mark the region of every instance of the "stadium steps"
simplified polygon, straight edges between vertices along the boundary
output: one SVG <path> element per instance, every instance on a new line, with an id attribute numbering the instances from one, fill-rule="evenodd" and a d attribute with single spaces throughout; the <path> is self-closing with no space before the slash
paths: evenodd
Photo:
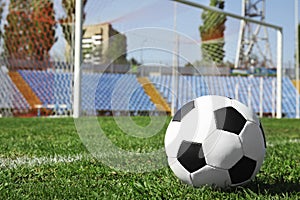
<path id="1" fill-rule="evenodd" d="M 160 94 L 155 87 L 147 77 L 140 77 L 139 76 L 138 81 L 142 86 L 146 94 L 150 97 L 151 101 L 155 104 L 156 108 L 160 111 L 164 111 L 168 113 L 169 115 L 171 112 L 171 111 L 170 107 L 163 97 Z M 159 105 L 161 106 L 156 106 Z"/>
<path id="2" fill-rule="evenodd" d="M 30 106 L 32 110 L 35 110 L 35 105 L 42 105 L 42 103 L 38 97 L 36 95 L 31 88 L 22 77 L 19 73 L 14 71 L 10 71 L 9 74 L 9 75 L 11 79 L 14 83 L 18 89 L 22 94 Z"/>
<path id="3" fill-rule="evenodd" d="M 292 82 L 296 89 L 297 88 L 297 85 L 296 85 L 296 80 L 294 80 Z M 299 88 L 299 93 L 300 93 L 300 88 Z M 299 82 L 300 82 L 300 81 Z M 299 84 L 300 84 L 300 83 Z"/>

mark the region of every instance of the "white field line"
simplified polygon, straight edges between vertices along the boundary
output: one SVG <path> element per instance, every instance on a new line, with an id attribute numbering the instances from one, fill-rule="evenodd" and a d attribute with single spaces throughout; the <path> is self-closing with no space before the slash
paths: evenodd
<path id="1" fill-rule="evenodd" d="M 24 166 L 25 167 L 32 167 L 44 165 L 54 165 L 60 163 L 71 163 L 75 162 L 88 160 L 92 158 L 93 157 L 89 154 L 84 153 L 80 154 L 70 155 L 57 155 L 50 157 L 28 157 L 26 156 L 14 158 L 1 158 L 0 156 L 0 169 L 13 169 Z M 300 143 L 300 139 L 291 139 L 289 140 L 284 140 L 271 142 L 267 142 L 267 147 L 271 147 L 283 145 L 288 144 L 298 144 Z"/>
<path id="2" fill-rule="evenodd" d="M 2 168 L 11 169 L 20 167 L 24 166 L 28 167 L 32 167 L 44 165 L 51 165 L 59 163 L 71 163 L 79 161 L 87 160 L 91 157 L 86 154 L 77 154 L 73 155 L 57 155 L 50 157 L 28 157 L 26 156 L 14 158 L 0 158 L 0 169 Z"/>

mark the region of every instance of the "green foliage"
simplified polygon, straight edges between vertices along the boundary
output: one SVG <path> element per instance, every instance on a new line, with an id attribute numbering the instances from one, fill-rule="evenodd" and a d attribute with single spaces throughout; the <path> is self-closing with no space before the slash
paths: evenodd
<path id="1" fill-rule="evenodd" d="M 128 62 L 126 58 L 127 52 L 127 43 L 126 36 L 120 33 L 115 32 L 109 39 L 108 44 L 109 42 L 109 48 L 107 48 L 103 55 L 103 59 L 105 63 L 124 64 L 128 64 Z"/>
<path id="2" fill-rule="evenodd" d="M 74 42 L 73 43 L 74 38 L 75 24 L 75 11 L 76 1 L 74 0 L 62 0 L 62 4 L 65 11 L 66 15 L 63 19 L 60 19 L 60 25 L 61 25 L 64 36 L 65 39 L 68 45 L 72 46 Z M 84 10 L 87 0 L 83 0 L 83 10 Z M 83 15 L 83 23 L 85 19 L 85 12 Z M 81 33 L 84 34 L 84 33 L 85 32 Z"/>
<path id="3" fill-rule="evenodd" d="M 1 2 L 0 5 L 0 19 L 1 23 L 3 19 L 3 13 L 5 5 L 6 5 L 5 2 Z M 2 29 L 0 29 L 0 41 L 2 38 L 2 33 L 3 35 Z"/>
<path id="4" fill-rule="evenodd" d="M 298 41 L 299 39 L 298 43 L 298 47 L 299 49 L 300 50 L 300 24 L 298 24 Z M 298 53 L 298 55 L 299 57 L 297 58 L 300 58 L 300 52 L 300 51 Z M 298 63 L 300 63 L 299 59 L 298 61 Z"/>
<path id="5" fill-rule="evenodd" d="M 203 23 L 203 25 L 199 27 L 200 34 L 202 42 L 201 45 L 203 59 L 207 61 L 213 61 L 217 64 L 221 64 L 223 61 L 225 55 L 224 46 L 224 36 L 226 17 L 225 15 L 217 13 L 212 11 L 204 10 L 201 16 Z M 224 9 L 224 0 L 211 0 L 210 2 L 210 6 L 219 8 L 220 9 Z"/>
<path id="6" fill-rule="evenodd" d="M 37 60 L 41 61 L 44 60 L 48 61 L 49 57 L 49 51 L 57 39 L 55 36 L 55 29 L 56 23 L 55 18 L 54 5 L 52 1 L 44 0 L 46 1 L 39 1 L 35 0 L 29 2 L 21 0 L 14 0 L 9 5 L 9 12 L 7 16 L 7 24 L 4 25 L 5 33 L 4 37 L 6 50 L 8 54 L 8 58 L 16 59 L 33 60 Z"/>
<path id="7" fill-rule="evenodd" d="M 106 166 L 89 156 L 73 162 L 60 162 L 30 166 L 26 163 L 15 168 L 3 167 L 1 163 L 2 168 L 0 172 L 0 195 L 2 199 L 300 199 L 300 131 L 299 120 L 285 119 L 281 120 L 273 119 L 263 119 L 262 123 L 265 130 L 268 148 L 265 160 L 261 169 L 255 179 L 245 186 L 226 190 L 215 189 L 210 187 L 193 188 L 180 182 L 168 167 L 153 172 L 137 173 L 128 173 L 115 170 Z M 1 118 L 0 123 L 0 143 L 0 160 L 4 158 L 16 159 L 25 156 L 33 158 L 42 157 L 50 157 L 56 155 L 64 155 L 89 154 L 77 134 L 73 119 L 69 118 L 55 119 L 35 118 L 37 119 Z M 132 137 L 124 133 L 116 124 L 115 120 L 110 117 L 99 118 L 99 123 L 110 140 L 119 147 L 131 151 L 144 152 L 163 147 L 164 143 L 164 136 L 167 125 L 155 136 L 145 139 Z M 150 121 L 150 117 L 132 117 L 133 122 L 145 127 Z"/>

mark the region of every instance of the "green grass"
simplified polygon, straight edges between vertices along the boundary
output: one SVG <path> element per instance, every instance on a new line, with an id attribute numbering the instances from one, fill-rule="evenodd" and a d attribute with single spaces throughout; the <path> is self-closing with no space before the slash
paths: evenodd
<path id="1" fill-rule="evenodd" d="M 193 188 L 180 182 L 168 167 L 151 172 L 139 173 L 128 173 L 110 168 L 91 157 L 77 134 L 73 119 L 66 118 L 62 119 L 24 119 L 12 118 L 10 119 L 0 119 L 0 158 L 16 160 L 23 158 L 31 159 L 36 158 L 53 158 L 59 156 L 66 156 L 87 155 L 76 161 L 70 162 L 64 162 L 36 163 L 32 165 L 26 162 L 12 167 L 3 164 L 0 173 L 0 199 L 123 199 L 300 199 L 300 121 L 287 119 L 280 120 L 272 119 L 262 119 L 268 145 L 267 152 L 264 164 L 255 179 L 245 186 L 226 190 L 214 189 L 209 187 Z M 164 132 L 166 127 L 156 135 L 147 139 L 143 139 L 124 134 L 122 130 L 117 127 L 113 119 L 109 117 L 102 117 L 99 121 L 107 136 L 113 143 L 122 149 L 139 152 L 147 152 L 163 147 Z M 147 126 L 150 118 L 144 117 L 135 117 L 134 121 L 142 126 Z"/>

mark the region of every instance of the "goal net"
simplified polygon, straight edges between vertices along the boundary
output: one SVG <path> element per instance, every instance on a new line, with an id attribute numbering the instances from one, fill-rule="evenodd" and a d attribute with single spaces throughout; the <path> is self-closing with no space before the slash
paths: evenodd
<path id="1" fill-rule="evenodd" d="M 282 65 L 280 28 L 271 24 L 248 19 L 224 11 L 231 6 L 225 1 L 219 1 L 215 4 L 200 5 L 181 1 L 174 9 L 174 2 L 156 2 L 133 5 L 121 11 L 117 9 L 125 2 L 104 0 L 100 2 L 83 0 L 82 59 L 82 90 L 81 105 L 83 114 L 90 115 L 132 114 L 137 115 L 160 111 L 158 104 L 166 104 L 163 110 L 169 112 L 172 108 L 176 110 L 193 98 L 209 94 L 221 95 L 236 98 L 253 108 L 257 113 L 275 115 L 276 111 L 280 118 L 281 100 L 278 95 L 281 91 L 281 78 L 277 79 L 278 67 Z M 71 115 L 73 110 L 75 14 L 75 0 L 54 1 L 50 0 L 15 0 L 13 1 L 3 1 L 0 8 L 1 16 L 1 32 L 0 107 L 1 115 Z M 283 93 L 291 96 L 291 99 L 285 100 L 283 109 L 286 115 L 294 116 L 295 111 L 291 93 Z M 131 95 L 126 106 L 113 101 L 122 102 L 122 96 Z M 152 85 L 156 90 L 151 91 L 143 86 L 147 83 Z M 131 93 L 124 89 L 115 87 L 123 85 L 132 89 Z M 153 101 L 155 95 L 161 97 L 160 101 Z M 283 81 L 288 81 L 286 87 L 292 87 L 287 79 Z"/>
<path id="2" fill-rule="evenodd" d="M 0 73 L 2 77 L 0 104 L 2 111 L 2 115 L 54 115 L 58 113 L 63 114 L 70 114 L 72 110 L 72 51 L 73 47 L 74 10 L 75 1 L 64 0 L 60 2 L 49 0 L 35 0 L 31 1 L 17 0 L 12 1 L 2 1 L 0 10 L 1 12 L 1 69 Z"/>

